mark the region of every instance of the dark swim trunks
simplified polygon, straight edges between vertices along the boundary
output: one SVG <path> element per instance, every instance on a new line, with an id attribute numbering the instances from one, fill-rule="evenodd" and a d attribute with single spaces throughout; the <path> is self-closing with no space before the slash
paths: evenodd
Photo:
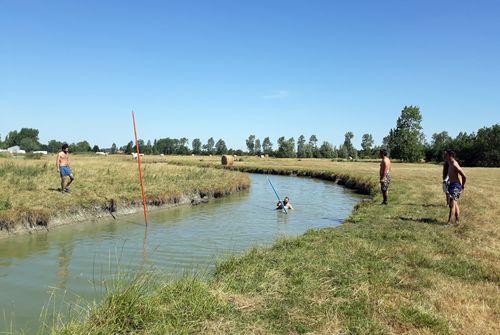
<path id="1" fill-rule="evenodd" d="M 61 177 L 70 176 L 72 176 L 72 172 L 70 168 L 71 167 L 65 166 L 60 166 L 60 173 Z"/>
<path id="2" fill-rule="evenodd" d="M 383 181 L 381 183 L 381 189 L 384 193 L 385 192 L 388 190 L 391 180 L 391 176 L 390 172 L 388 172 L 385 177 Z"/>
<path id="3" fill-rule="evenodd" d="M 457 182 L 452 182 L 454 183 L 450 183 L 448 187 L 448 192 L 450 196 L 453 200 L 458 201 L 459 198 L 462 191 L 462 186 L 461 184 Z"/>

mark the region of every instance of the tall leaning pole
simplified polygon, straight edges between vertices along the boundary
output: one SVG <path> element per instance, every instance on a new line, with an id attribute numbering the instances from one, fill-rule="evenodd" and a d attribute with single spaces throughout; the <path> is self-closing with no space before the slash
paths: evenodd
<path id="1" fill-rule="evenodd" d="M 138 136 L 137 135 L 137 130 L 134 111 L 132 111 L 132 116 L 134 132 L 135 139 L 136 145 L 136 149 L 138 166 L 139 174 L 139 178 L 141 189 L 141 193 L 143 208 L 145 223 L 147 227 L 148 224 L 147 207 L 145 193 L 143 179 L 142 166 L 141 161 L 142 161 L 139 148 Z"/>

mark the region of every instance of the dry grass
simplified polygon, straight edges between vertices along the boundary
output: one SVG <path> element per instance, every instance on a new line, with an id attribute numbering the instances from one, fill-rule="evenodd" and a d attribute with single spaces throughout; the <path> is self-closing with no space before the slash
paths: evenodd
<path id="1" fill-rule="evenodd" d="M 498 334 L 500 330 L 500 282 L 499 197 L 495 191 L 500 181 L 500 169 L 465 168 L 470 179 L 460 203 L 463 212 L 461 226 L 446 228 L 447 210 L 440 184 L 441 168 L 435 165 L 394 164 L 389 206 L 379 206 L 380 196 L 376 194 L 373 202 L 362 203 L 342 227 L 308 232 L 300 237 L 280 240 L 271 247 L 252 249 L 242 256 L 232 257 L 218 264 L 214 276 L 209 283 L 200 283 L 196 280 L 159 284 L 149 296 L 134 303 L 132 290 L 115 292 L 113 296 L 115 300 L 127 302 L 127 311 L 110 315 L 108 311 L 116 311 L 111 298 L 90 313 L 88 321 L 71 323 L 55 333 L 78 334 L 106 334 L 110 331 L 139 334 L 185 333 L 266 334 Z M 374 163 L 336 163 L 325 160 L 265 160 L 244 157 L 234 168 L 246 171 L 301 174 L 352 182 L 347 186 L 371 185 L 376 187 L 378 165 Z M 218 157 L 168 157 L 154 160 L 186 165 L 219 166 Z M 131 326 L 123 320 L 139 320 Z M 98 328 L 93 321 L 97 315 L 100 321 Z M 192 306 L 204 306 L 203 311 Z"/>
<path id="2" fill-rule="evenodd" d="M 74 155 L 71 162 L 75 178 L 71 194 L 61 194 L 58 190 L 60 186 L 60 179 L 55 166 L 55 156 L 45 157 L 39 160 L 0 158 L 0 225 L 2 229 L 14 229 L 18 224 L 35 226 L 48 224 L 51 219 L 57 216 L 71 216 L 84 211 L 97 212 L 108 209 L 113 201 L 118 208 L 139 206 L 141 201 L 136 160 L 123 156 L 113 156 L 101 157 Z M 185 167 L 153 163 L 146 160 L 143 167 L 146 195 L 149 205 L 154 206 L 180 202 L 183 197 L 192 197 L 197 195 L 218 197 L 249 185 L 249 178 L 241 173 L 232 173 L 220 170 L 211 170 L 195 167 Z"/>

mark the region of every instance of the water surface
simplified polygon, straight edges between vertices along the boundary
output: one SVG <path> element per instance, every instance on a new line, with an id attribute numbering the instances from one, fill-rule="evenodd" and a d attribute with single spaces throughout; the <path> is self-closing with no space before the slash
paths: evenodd
<path id="1" fill-rule="evenodd" d="M 0 241 L 0 332 L 11 329 L 10 321 L 13 317 L 15 321 L 14 329 L 22 328 L 30 332 L 37 329 L 40 311 L 47 303 L 52 293 L 71 301 L 76 296 L 91 300 L 100 298 L 102 290 L 96 282 L 113 274 L 117 269 L 134 271 L 146 264 L 154 264 L 163 272 L 174 276 L 193 271 L 207 273 L 212 269 L 216 260 L 232 253 L 240 253 L 254 246 L 269 245 L 279 237 L 300 235 L 309 229 L 316 229 L 338 225 L 348 216 L 359 197 L 349 190 L 329 182 L 306 178 L 278 176 L 270 177 L 281 196 L 289 196 L 295 209 L 287 215 L 274 209 L 276 198 L 267 181 L 267 176 L 251 175 L 251 189 L 195 207 L 188 206 L 150 212 L 150 227 L 145 231 L 142 213 L 101 220 L 97 223 L 77 224 L 59 228 L 50 232 L 16 237 Z"/>

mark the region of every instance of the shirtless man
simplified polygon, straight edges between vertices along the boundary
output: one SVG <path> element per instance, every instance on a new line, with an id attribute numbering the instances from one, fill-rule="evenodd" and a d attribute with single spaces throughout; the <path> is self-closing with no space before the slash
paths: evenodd
<path id="1" fill-rule="evenodd" d="M 294 209 L 290 203 L 289 201 L 289 197 L 285 197 L 283 202 L 279 201 L 276 206 L 276 210 L 280 210 L 283 209 L 283 204 L 284 202 L 284 206 L 285 204 L 286 209 L 294 210 Z"/>
<path id="2" fill-rule="evenodd" d="M 447 150 L 446 154 L 446 158 L 448 162 L 448 172 L 449 182 L 448 191 L 450 199 L 449 206 L 450 210 L 449 213 L 448 224 L 452 224 L 452 219 L 455 218 L 455 224 L 459 223 L 460 210 L 458 204 L 458 200 L 465 187 L 466 177 L 462 169 L 459 164 L 455 159 L 456 153 L 452 150 Z M 461 176 L 461 182 L 459 177 L 459 176 Z"/>
<path id="3" fill-rule="evenodd" d="M 62 144 L 62 151 L 58 153 L 56 161 L 56 166 L 61 178 L 61 192 L 64 193 L 64 192 L 69 193 L 70 191 L 69 185 L 73 182 L 74 178 L 71 169 L 69 165 L 69 148 L 68 144 Z M 67 175 L 70 180 L 65 186 L 65 178 Z"/>
<path id="4" fill-rule="evenodd" d="M 389 158 L 387 156 L 387 150 L 383 149 L 382 148 L 379 152 L 379 157 L 382 159 L 380 165 L 380 182 L 383 199 L 382 205 L 387 205 L 388 199 L 388 190 L 391 180 L 391 172 L 390 174 L 391 166 L 391 162 Z"/>

